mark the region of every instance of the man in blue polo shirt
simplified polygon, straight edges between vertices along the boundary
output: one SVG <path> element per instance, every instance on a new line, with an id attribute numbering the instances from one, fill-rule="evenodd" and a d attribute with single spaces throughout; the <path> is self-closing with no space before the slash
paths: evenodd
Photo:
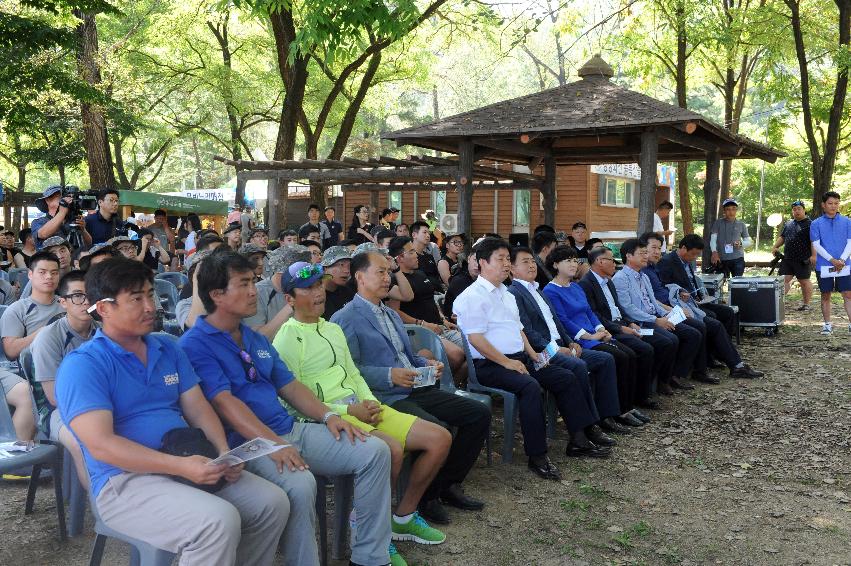
<path id="1" fill-rule="evenodd" d="M 357 512 L 358 526 L 352 541 L 352 563 L 371 566 L 390 563 L 390 455 L 388 445 L 376 437 L 368 436 L 342 419 L 293 376 L 267 338 L 243 323 L 258 307 L 252 265 L 245 257 L 223 248 L 206 257 L 196 273 L 198 294 L 208 314 L 197 319 L 194 326 L 181 338 L 180 343 L 200 377 L 203 391 L 228 428 L 228 440 L 233 447 L 248 438 L 263 437 L 286 447 L 268 456 L 248 462 L 248 469 L 277 484 L 286 493 L 291 503 L 291 516 L 284 534 L 285 565 L 308 566 L 319 564 L 315 532 L 315 479 L 309 471 L 328 476 L 355 474 L 354 507 Z M 296 422 L 279 401 L 280 397 L 314 422 Z M 317 276 L 311 272 L 304 279 Z"/>
<path id="2" fill-rule="evenodd" d="M 820 334 L 829 336 L 832 332 L 831 313 L 831 296 L 834 291 L 840 292 L 843 298 L 845 310 L 851 323 L 851 275 L 848 267 L 851 254 L 851 219 L 839 213 L 840 195 L 832 190 L 824 194 L 822 198 L 823 215 L 811 223 L 810 234 L 813 248 L 817 255 L 816 264 L 816 272 L 821 298 L 821 306 L 824 323 Z M 849 324 L 849 332 L 851 332 L 851 324 Z"/>
<path id="3" fill-rule="evenodd" d="M 118 257 L 93 266 L 86 276 L 86 291 L 91 313 L 104 323 L 92 339 L 66 356 L 58 371 L 55 391 L 61 415 L 80 443 L 91 482 L 91 492 L 106 526 L 162 549 L 181 554 L 180 565 L 240 564 L 271 565 L 289 514 L 289 501 L 277 487 L 237 466 L 209 465 L 210 459 L 200 455 L 180 457 L 160 451 L 165 433 L 189 427 L 199 428 L 220 455 L 229 449 L 222 426 L 198 385 L 199 380 L 186 356 L 169 338 L 151 335 L 156 313 L 152 271 L 140 262 Z M 212 493 L 195 486 L 212 488 L 224 477 L 224 486 Z"/>

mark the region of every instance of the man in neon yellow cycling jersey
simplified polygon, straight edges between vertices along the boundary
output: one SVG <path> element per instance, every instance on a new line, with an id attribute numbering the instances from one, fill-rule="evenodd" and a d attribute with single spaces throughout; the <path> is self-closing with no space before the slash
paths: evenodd
<path id="1" fill-rule="evenodd" d="M 273 346 L 296 377 L 333 411 L 352 424 L 387 442 L 391 451 L 391 485 L 395 486 L 405 451 L 421 451 L 420 455 L 413 463 L 409 485 L 392 518 L 393 540 L 411 540 L 423 544 L 440 544 L 446 539 L 443 533 L 428 526 L 416 511 L 420 498 L 442 466 L 451 445 L 451 436 L 445 428 L 381 404 L 371 392 L 351 357 L 345 335 L 339 326 L 321 318 L 325 303 L 322 267 L 304 262 L 296 262 L 284 272 L 281 282 L 288 304 L 293 308 L 293 316 L 283 325 L 273 341 Z M 400 557 L 391 550 L 392 564 L 404 564 Z"/>

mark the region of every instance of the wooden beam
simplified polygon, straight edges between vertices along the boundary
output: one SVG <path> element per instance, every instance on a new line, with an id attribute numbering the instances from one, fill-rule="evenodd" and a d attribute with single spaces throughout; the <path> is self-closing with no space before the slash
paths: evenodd
<path id="1" fill-rule="evenodd" d="M 639 159 L 639 165 L 641 169 L 641 177 L 639 187 L 639 203 L 637 234 L 642 234 L 652 230 L 655 208 L 655 201 L 658 147 L 659 134 L 654 128 L 641 133 L 641 151 Z"/>
<path id="2" fill-rule="evenodd" d="M 628 139 L 635 138 L 634 134 L 626 134 L 617 136 L 608 135 L 602 136 L 590 136 L 584 135 L 580 137 L 560 137 L 553 140 L 553 148 L 592 147 L 621 147 L 627 144 Z"/>
<path id="3" fill-rule="evenodd" d="M 473 241 L 472 234 L 473 182 L 474 168 L 474 159 L 475 147 L 472 140 L 468 138 L 463 140 L 459 143 L 458 150 L 459 162 L 456 171 L 456 178 L 459 190 L 458 199 L 458 232 L 467 234 L 467 242 Z"/>
<path id="4" fill-rule="evenodd" d="M 409 192 L 416 191 L 430 192 L 441 191 L 454 191 L 458 186 L 454 183 L 413 183 L 390 184 L 374 183 L 365 183 L 343 184 L 339 186 L 343 192 L 360 191 L 405 191 Z M 542 190 L 544 184 L 526 181 L 490 182 L 485 182 L 476 179 L 472 184 L 473 191 L 488 190 Z"/>
<path id="5" fill-rule="evenodd" d="M 477 138 L 474 142 L 478 145 L 486 147 L 530 157 L 548 157 L 552 154 L 547 148 L 508 140 L 498 139 L 481 139 Z"/>
<path id="6" fill-rule="evenodd" d="M 448 166 L 420 166 L 404 168 L 384 169 L 359 169 L 347 170 L 343 169 L 319 170 L 246 170 L 239 172 L 247 179 L 262 179 L 301 180 L 329 184 L 355 183 L 360 181 L 389 182 L 402 182 L 406 180 L 412 180 L 425 181 L 430 180 L 445 181 L 454 177 L 457 168 Z"/>
<path id="7" fill-rule="evenodd" d="M 683 132 L 676 128 L 670 127 L 661 127 L 659 130 L 659 136 L 672 142 L 697 149 L 703 152 L 707 152 L 720 151 L 722 148 L 728 151 L 736 151 L 736 148 L 731 144 L 723 143 L 719 143 L 691 134 Z"/>

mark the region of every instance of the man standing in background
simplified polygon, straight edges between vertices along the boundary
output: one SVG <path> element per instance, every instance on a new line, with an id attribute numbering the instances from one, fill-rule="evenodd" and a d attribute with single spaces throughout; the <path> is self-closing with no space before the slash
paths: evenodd
<path id="1" fill-rule="evenodd" d="M 801 311 L 808 311 L 813 292 L 813 287 L 810 279 L 813 265 L 816 261 L 815 254 L 812 250 L 810 235 L 811 220 L 806 214 L 805 205 L 802 200 L 796 200 L 792 205 L 792 218 L 785 224 L 781 233 L 772 249 L 773 254 L 777 254 L 780 246 L 784 245 L 784 254 L 779 273 L 785 276 L 785 294 L 789 293 L 793 279 L 797 279 L 801 287 L 803 296 L 803 304 L 796 310 Z"/>
<path id="2" fill-rule="evenodd" d="M 716 220 L 711 227 L 710 245 L 711 253 L 711 263 L 722 268 L 725 277 L 742 277 L 745 268 L 744 249 L 752 245 L 752 241 L 749 236 L 746 225 L 742 221 L 737 219 L 738 205 L 736 199 L 728 198 L 722 204 L 724 216 Z"/>

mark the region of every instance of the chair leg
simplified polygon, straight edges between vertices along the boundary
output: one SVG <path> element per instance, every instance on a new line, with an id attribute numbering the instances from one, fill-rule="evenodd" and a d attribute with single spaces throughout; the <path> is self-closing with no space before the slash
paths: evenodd
<path id="1" fill-rule="evenodd" d="M 335 560 L 343 560 L 349 528 L 348 521 L 352 506 L 354 486 L 354 478 L 351 474 L 345 476 L 338 476 L 333 479 L 335 487 L 334 500 L 335 507 L 334 520 L 334 530 L 332 544 L 331 557 Z"/>
<path id="2" fill-rule="evenodd" d="M 92 552 L 90 558 L 89 566 L 100 566 L 102 559 L 105 544 L 107 537 L 101 534 L 97 534 L 93 545 Z"/>
<path id="3" fill-rule="evenodd" d="M 132 544 L 130 546 L 130 555 L 129 566 L 142 566 L 143 563 L 141 554 L 139 548 Z"/>
<path id="4" fill-rule="evenodd" d="M 318 522 L 319 540 L 320 562 L 321 566 L 327 566 L 328 562 L 327 518 L 326 502 L 327 496 L 327 489 L 325 479 L 321 477 L 317 477 L 317 489 L 315 506 Z"/>
<path id="5" fill-rule="evenodd" d="M 502 463 L 511 463 L 513 460 L 513 448 L 515 425 L 515 409 L 516 399 L 514 395 L 510 396 L 503 396 L 504 402 L 504 435 Z"/>
<path id="6" fill-rule="evenodd" d="M 70 494 L 68 495 L 69 503 L 69 514 L 70 518 L 69 525 L 69 536 L 74 537 L 82 533 L 85 517 L 87 495 L 86 491 L 80 483 L 75 465 L 71 463 L 70 483 L 65 484 L 65 492 Z"/>
<path id="7" fill-rule="evenodd" d="M 36 491 L 42 468 L 42 464 L 37 464 L 32 467 L 28 489 L 25 506 L 25 515 L 31 514 L 33 510 Z"/>
<path id="8" fill-rule="evenodd" d="M 65 486 L 70 486 L 73 479 L 73 473 L 74 466 L 73 459 L 67 449 L 63 450 L 62 461 L 62 465 L 63 469 L 62 474 L 62 484 Z M 64 494 L 67 502 L 69 501 L 71 493 L 66 489 Z"/>
<path id="9" fill-rule="evenodd" d="M 67 533 L 65 511 L 62 484 L 62 477 L 61 462 L 58 460 L 53 463 L 52 471 L 56 504 L 59 528 L 60 538 L 63 541 L 67 540 Z"/>

